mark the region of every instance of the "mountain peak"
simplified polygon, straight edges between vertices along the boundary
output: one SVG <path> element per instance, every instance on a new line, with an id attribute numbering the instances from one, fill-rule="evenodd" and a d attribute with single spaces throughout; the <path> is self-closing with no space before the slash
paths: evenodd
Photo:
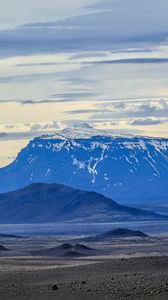
<path id="1" fill-rule="evenodd" d="M 134 136 L 130 134 L 125 135 L 127 134 L 119 133 L 117 134 L 113 131 L 109 129 L 97 129 L 91 126 L 90 124 L 86 123 L 75 123 L 71 126 L 73 127 L 67 127 L 61 130 L 57 131 L 53 134 L 45 134 L 45 135 L 38 137 L 41 139 L 81 139 L 94 137 L 98 136 L 111 137 L 116 137 L 118 136 L 130 138 Z"/>
<path id="2" fill-rule="evenodd" d="M 16 160 L 10 165 L 0 170 L 0 192 L 7 192 L 34 183 L 42 182 L 45 183 L 60 183 L 74 188 L 97 192 L 121 202 L 132 203 L 137 203 L 149 201 L 167 201 L 168 197 L 167 187 L 168 183 L 168 139 L 164 138 L 153 138 L 138 136 L 115 135 L 110 131 L 104 131 L 98 130 L 85 123 L 77 124 L 73 127 L 64 129 L 52 135 L 44 135 L 33 140 L 19 153 Z"/>

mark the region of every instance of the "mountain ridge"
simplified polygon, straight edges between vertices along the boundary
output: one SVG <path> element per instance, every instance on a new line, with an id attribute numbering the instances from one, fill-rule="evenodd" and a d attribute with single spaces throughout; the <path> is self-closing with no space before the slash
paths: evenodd
<path id="1" fill-rule="evenodd" d="M 95 192 L 88 192 L 80 190 L 76 190 L 60 184 L 49 184 L 39 183 L 37 184 L 33 184 L 13 192 L 9 192 L 4 194 L 0 194 L 0 211 L 1 215 L 0 222 L 1 224 L 40 223 L 67 222 L 65 221 L 76 222 L 115 222 L 122 221 L 167 220 L 168 216 L 163 216 L 150 212 L 126 206 L 121 205 L 111 199 L 107 198 L 104 196 Z"/>
<path id="2" fill-rule="evenodd" d="M 0 169 L 0 192 L 6 192 L 18 189 L 31 184 L 40 182 L 49 183 L 60 183 L 78 189 L 97 192 L 122 203 L 134 204 L 143 202 L 164 201 L 168 201 L 168 139 L 164 138 L 157 138 L 126 136 L 110 136 L 108 130 L 107 132 L 96 130 L 85 124 L 81 132 L 81 128 L 77 127 L 63 130 L 53 135 L 44 135 L 31 140 L 27 146 L 19 153 L 15 161 L 8 166 Z M 78 137 L 80 133 L 82 137 Z"/>

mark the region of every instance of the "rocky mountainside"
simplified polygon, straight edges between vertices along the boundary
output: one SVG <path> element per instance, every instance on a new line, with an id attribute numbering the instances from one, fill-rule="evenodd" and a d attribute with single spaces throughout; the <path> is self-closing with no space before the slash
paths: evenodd
<path id="1" fill-rule="evenodd" d="M 55 134 L 38 137 L 31 141 L 18 155 L 15 161 L 11 164 L 4 168 L 0 169 L 0 192 L 7 192 L 21 188 L 32 183 L 59 183 L 79 189 L 98 192 L 121 203 L 130 203 L 132 204 L 156 201 L 168 201 L 168 139 L 164 138 L 156 138 L 127 136 L 123 135 L 117 136 L 108 131 L 98 131 L 85 124 L 81 127 L 75 126 L 74 128 L 62 130 Z"/>
<path id="2" fill-rule="evenodd" d="M 32 185 L 16 191 L 3 194 L 0 194 L 0 223 L 6 224 L 35 223 L 45 223 L 69 221 L 78 222 L 108 222 L 131 221 L 158 220 L 167 220 L 168 217 L 137 209 L 126 206 L 120 205 L 114 201 L 100 194 L 93 192 L 87 192 L 70 188 L 63 185 L 53 184 L 32 184 Z"/>

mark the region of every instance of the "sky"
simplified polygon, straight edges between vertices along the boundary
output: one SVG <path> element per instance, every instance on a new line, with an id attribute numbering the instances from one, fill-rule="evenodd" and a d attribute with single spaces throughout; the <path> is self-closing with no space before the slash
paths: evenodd
<path id="1" fill-rule="evenodd" d="M 46 132 L 52 132 L 79 123 L 86 122 L 92 126 L 98 128 L 109 129 L 118 133 L 129 133 L 137 135 L 159 136 L 168 137 L 168 0 L 61 0 L 11 0 L 0 1 L 0 140 L 0 167 L 4 166 L 13 161 L 19 151 L 27 144 L 29 140 Z"/>

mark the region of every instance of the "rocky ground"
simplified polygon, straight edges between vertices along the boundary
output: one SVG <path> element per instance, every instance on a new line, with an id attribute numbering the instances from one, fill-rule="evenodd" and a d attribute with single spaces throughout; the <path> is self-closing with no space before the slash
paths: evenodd
<path id="1" fill-rule="evenodd" d="M 167 254 L 168 244 L 168 235 L 163 236 L 153 236 L 145 238 L 120 238 L 109 241 L 87 242 L 87 239 L 77 240 L 60 240 L 55 237 L 5 238 L 1 238 L 0 243 L 1 247 L 0 256 L 0 300 L 72 300 L 102 300 L 106 299 L 113 300 L 119 299 L 146 300 L 151 299 L 164 300 L 168 300 L 168 258 Z"/>
<path id="2" fill-rule="evenodd" d="M 31 300 L 51 300 L 56 299 L 79 300 L 94 299 L 98 300 L 109 299 L 140 299 L 144 300 L 149 299 L 158 299 L 156 300 L 168 299 L 168 257 L 144 257 L 124 259 L 114 259 L 94 261 L 84 260 L 79 259 L 63 261 L 51 258 L 32 258 L 28 257 L 16 258 L 0 258 L 0 299 L 5 300 Z"/>

